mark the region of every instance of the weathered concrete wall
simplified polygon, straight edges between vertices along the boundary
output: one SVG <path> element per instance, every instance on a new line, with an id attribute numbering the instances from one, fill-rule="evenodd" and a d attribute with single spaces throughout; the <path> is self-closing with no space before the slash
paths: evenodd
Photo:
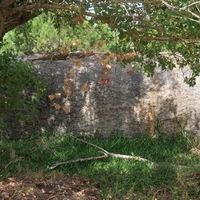
<path id="1" fill-rule="evenodd" d="M 183 82 L 183 72 L 177 68 L 172 71 L 164 72 L 158 68 L 153 78 L 144 77 L 140 72 L 134 72 L 131 77 L 126 74 L 129 67 L 121 70 L 120 66 L 115 64 L 112 70 L 106 76 L 111 77 L 111 81 L 105 85 L 100 82 L 102 78 L 101 73 L 103 67 L 95 56 L 87 58 L 81 58 L 82 65 L 79 69 L 71 58 L 63 61 L 34 61 L 34 69 L 38 71 L 49 86 L 49 94 L 53 94 L 58 92 L 62 93 L 61 98 L 50 101 L 48 97 L 44 100 L 40 110 L 39 118 L 36 124 L 41 128 L 47 126 L 52 127 L 62 132 L 67 128 L 71 131 L 81 134 L 93 134 L 97 132 L 101 135 L 105 136 L 111 133 L 116 128 L 132 135 L 140 132 L 153 135 L 156 134 L 157 117 L 161 120 L 163 130 L 167 133 L 173 133 L 180 130 L 180 125 L 177 123 L 176 118 L 180 120 L 187 130 L 197 133 L 200 128 L 200 79 L 198 79 L 195 87 L 190 87 Z M 72 94 L 67 97 L 63 89 L 64 81 L 67 78 L 74 80 L 69 84 Z M 71 110 L 68 114 L 61 108 L 57 110 L 52 105 L 56 103 L 62 106 L 71 106 Z M 91 87 L 87 93 L 83 91 L 84 83 Z M 74 75 L 70 77 L 68 71 L 74 69 Z"/>

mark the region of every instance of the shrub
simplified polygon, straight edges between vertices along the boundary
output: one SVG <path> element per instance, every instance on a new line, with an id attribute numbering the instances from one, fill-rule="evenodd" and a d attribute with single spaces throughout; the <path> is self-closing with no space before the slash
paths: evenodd
<path id="1" fill-rule="evenodd" d="M 33 73 L 30 63 L 22 61 L 23 60 L 18 59 L 16 55 L 11 50 L 3 51 L 0 55 L 0 114 L 0 130 L 6 129 L 6 124 L 3 122 L 10 117 L 13 119 L 22 120 L 25 122 L 29 122 L 32 120 L 36 113 L 40 98 L 42 97 L 45 91 L 46 87 L 41 81 L 39 76 Z"/>

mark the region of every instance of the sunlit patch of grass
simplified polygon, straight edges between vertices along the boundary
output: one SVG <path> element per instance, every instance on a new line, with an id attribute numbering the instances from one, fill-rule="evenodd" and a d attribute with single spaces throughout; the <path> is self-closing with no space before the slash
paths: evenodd
<path id="1" fill-rule="evenodd" d="M 107 138 L 101 139 L 97 137 L 83 137 L 84 140 L 99 146 L 112 153 L 140 156 L 151 161 L 149 162 L 141 162 L 133 160 L 122 159 L 109 157 L 103 160 L 96 160 L 62 165 L 53 170 L 48 168 L 57 162 L 62 162 L 79 158 L 86 158 L 101 155 L 96 148 L 78 141 L 71 137 L 59 135 L 55 133 L 47 133 L 43 134 L 39 134 L 29 137 L 24 137 L 18 140 L 9 140 L 5 138 L 0 140 L 0 179 L 4 179 L 11 176 L 16 176 L 23 173 L 42 173 L 51 174 L 57 172 L 62 173 L 69 176 L 76 175 L 84 176 L 96 181 L 102 190 L 100 199 L 176 199 L 197 199 L 200 194 L 199 186 L 200 182 L 200 157 L 189 151 L 195 146 L 197 149 L 198 145 L 186 137 L 180 134 L 170 137 L 165 136 L 154 138 L 144 135 L 137 135 L 131 139 L 118 134 L 113 134 Z"/>

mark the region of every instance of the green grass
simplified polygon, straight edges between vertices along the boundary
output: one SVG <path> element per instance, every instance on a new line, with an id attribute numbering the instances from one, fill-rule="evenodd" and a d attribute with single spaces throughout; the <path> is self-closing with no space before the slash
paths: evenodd
<path id="1" fill-rule="evenodd" d="M 100 161 L 98 160 L 62 165 L 52 170 L 57 172 L 61 172 L 68 176 L 79 175 L 86 177 L 97 182 L 102 192 L 100 199 L 176 199 L 199 199 L 200 193 L 199 184 L 200 186 L 200 156 L 194 154 L 190 151 L 196 144 L 180 133 L 172 137 L 162 136 L 155 138 L 145 135 L 138 135 L 131 139 L 121 136 L 117 134 L 113 134 L 107 138 L 103 139 L 88 137 L 83 138 L 84 140 L 97 145 L 112 153 L 140 156 L 151 161 L 146 163 L 130 160 L 115 158 L 107 158 Z M 43 134 L 39 134 L 29 137 L 24 137 L 18 140 L 0 139 L 0 179 L 4 179 L 11 176 L 17 176 L 23 173 L 51 173 L 53 172 L 48 168 L 57 162 L 72 160 L 78 158 L 84 158 L 101 155 L 94 147 L 82 143 L 70 137 L 66 137 L 52 133 L 47 133 Z"/>

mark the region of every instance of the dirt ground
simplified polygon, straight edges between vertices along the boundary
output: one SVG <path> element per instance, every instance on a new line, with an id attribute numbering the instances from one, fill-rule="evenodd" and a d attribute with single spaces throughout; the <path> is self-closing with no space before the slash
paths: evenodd
<path id="1" fill-rule="evenodd" d="M 35 175 L 27 176 L 29 175 L 24 175 L 19 177 L 13 178 L 12 177 L 5 179 L 7 180 L 0 181 L 0 200 L 58 200 L 99 200 L 100 189 L 98 183 L 93 182 L 83 177 L 73 176 L 75 177 L 53 176 Z"/>

